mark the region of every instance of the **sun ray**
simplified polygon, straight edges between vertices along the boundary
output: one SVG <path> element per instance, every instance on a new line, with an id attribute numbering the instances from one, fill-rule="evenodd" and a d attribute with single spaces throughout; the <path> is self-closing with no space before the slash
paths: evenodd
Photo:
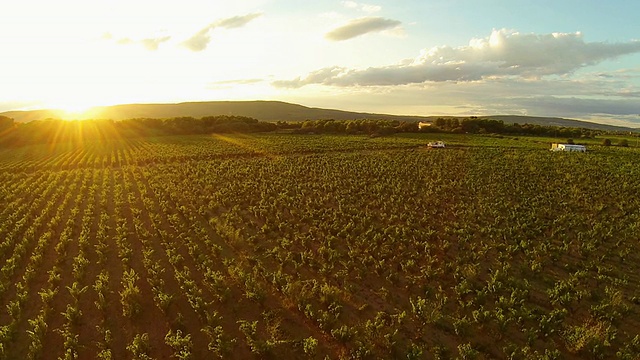
<path id="1" fill-rule="evenodd" d="M 274 159 L 278 157 L 261 147 L 257 146 L 253 141 L 253 145 L 251 140 L 255 140 L 255 137 L 247 134 L 239 134 L 239 133 L 232 136 L 220 134 L 212 134 L 213 138 L 232 144 L 246 150 L 248 150 L 255 154 L 257 154 L 268 157 Z"/>
<path id="2" fill-rule="evenodd" d="M 48 137 L 49 144 L 49 148 L 50 152 L 53 152 L 55 147 L 59 143 L 59 139 L 64 137 L 64 133 L 65 131 L 63 122 L 59 120 L 44 120 L 50 122 L 50 126 L 48 130 L 49 134 L 46 134 L 43 136 Z"/>

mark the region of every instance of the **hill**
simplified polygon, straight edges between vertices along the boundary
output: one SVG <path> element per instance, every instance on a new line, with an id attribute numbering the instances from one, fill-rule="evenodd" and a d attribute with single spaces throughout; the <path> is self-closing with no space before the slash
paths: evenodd
<path id="1" fill-rule="evenodd" d="M 477 119 L 485 119 L 500 120 L 507 124 L 527 124 L 545 126 L 553 126 L 575 128 L 582 128 L 595 130 L 612 131 L 622 131 L 626 132 L 631 131 L 636 132 L 640 131 L 640 128 L 634 128 L 619 126 L 598 123 L 586 121 L 553 117 L 520 116 L 518 115 L 493 115 L 489 116 L 478 116 Z M 439 118 L 459 118 L 461 117 L 449 116 L 429 116 L 427 121 L 434 121 Z"/>
<path id="2" fill-rule="evenodd" d="M 173 104 L 132 104 L 90 108 L 81 118 L 92 118 L 121 120 L 135 118 L 157 118 L 194 117 L 198 118 L 206 116 L 227 115 L 245 116 L 254 118 L 263 121 L 288 121 L 321 120 L 334 119 L 338 120 L 361 119 L 378 119 L 408 121 L 426 121 L 426 117 L 366 113 L 308 107 L 300 105 L 277 101 L 213 101 L 209 102 L 189 102 Z M 40 119 L 53 118 L 70 118 L 61 110 L 34 110 L 32 111 L 11 111 L 0 114 L 12 118 L 18 122 L 26 122 Z"/>
<path id="3" fill-rule="evenodd" d="M 520 116 L 510 115 L 494 115 L 496 116 L 479 117 L 482 118 L 490 118 L 496 120 L 501 120 L 505 123 L 516 123 L 523 124 L 525 123 L 544 126 L 550 126 L 573 127 L 593 129 L 597 130 L 620 131 L 638 131 L 640 129 L 603 124 L 577 120 L 553 117 Z"/>
<path id="4" fill-rule="evenodd" d="M 94 107 L 83 114 L 80 118 L 106 119 L 121 120 L 135 118 L 159 118 L 192 117 L 198 118 L 206 116 L 226 115 L 247 116 L 263 121 L 286 121 L 325 120 L 376 119 L 406 121 L 432 121 L 440 116 L 410 116 L 357 112 L 309 107 L 301 105 L 277 101 L 212 101 L 210 102 L 189 102 L 173 104 L 131 104 L 100 107 Z M 637 129 L 562 118 L 503 115 L 480 117 L 502 120 L 506 123 L 514 123 L 586 128 L 595 130 L 618 131 L 639 131 Z M 25 122 L 50 118 L 67 119 L 79 118 L 59 110 L 32 110 L 30 111 L 9 111 L 0 114 L 12 118 L 17 122 Z"/>

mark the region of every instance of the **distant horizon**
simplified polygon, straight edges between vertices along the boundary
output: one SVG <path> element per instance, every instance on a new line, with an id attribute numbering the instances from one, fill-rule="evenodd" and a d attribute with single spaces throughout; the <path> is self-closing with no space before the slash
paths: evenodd
<path id="1" fill-rule="evenodd" d="M 66 120 L 76 120 L 89 119 L 78 115 L 99 108 L 105 108 L 118 106 L 141 105 L 172 105 L 192 103 L 235 102 L 277 102 L 302 106 L 312 108 L 362 113 L 379 114 L 398 116 L 419 117 L 434 117 L 438 116 L 447 117 L 468 117 L 477 116 L 481 117 L 500 116 L 517 116 L 547 118 L 555 118 L 580 121 L 599 124 L 640 129 L 640 114 L 637 115 L 637 121 L 633 121 L 633 117 L 629 120 L 621 120 L 614 118 L 609 118 L 599 117 L 595 118 L 589 117 L 579 118 L 581 117 L 558 114 L 529 114 L 507 113 L 487 113 L 483 114 L 473 113 L 466 114 L 462 113 L 453 114 L 449 113 L 432 113 L 428 114 L 420 113 L 414 113 L 382 112 L 371 110 L 341 108 L 329 106 L 316 106 L 281 100 L 257 99 L 231 100 L 218 99 L 214 100 L 188 100 L 172 102 L 147 102 L 119 103 L 108 105 L 96 105 L 75 110 L 66 110 L 62 108 L 30 107 L 29 106 L 6 110 L 0 109 L 0 114 L 15 112 L 42 111 L 52 111 L 66 113 L 77 118 L 63 119 Z"/>
<path id="2" fill-rule="evenodd" d="M 360 114 L 366 114 L 387 116 L 430 119 L 437 117 L 455 117 L 459 118 L 472 117 L 519 117 L 549 119 L 555 119 L 584 122 L 602 125 L 636 129 L 640 129 L 640 124 L 634 123 L 625 124 L 617 121 L 607 122 L 561 116 L 528 115 L 501 113 L 483 115 L 473 114 L 460 114 L 456 115 L 444 114 L 418 114 L 396 113 L 384 113 L 362 110 L 352 110 L 329 107 L 319 107 L 277 100 L 201 100 L 197 101 L 184 101 L 172 103 L 168 102 L 162 103 L 133 103 L 95 106 L 80 112 L 70 112 L 63 109 L 44 108 L 32 109 L 18 109 L 5 111 L 1 111 L 0 115 L 16 113 L 43 112 L 48 112 L 57 113 L 50 118 L 73 121 L 80 120 L 100 120 L 104 119 L 123 120 L 126 118 L 113 119 L 109 117 L 100 117 L 99 110 L 107 110 L 114 107 L 143 106 L 197 104 L 230 103 L 230 104 L 253 103 L 277 103 L 327 111 L 333 111 Z M 45 120 L 39 118 L 33 120 Z M 29 122 L 19 120 L 19 122 Z M 192 116 L 186 114 L 183 116 Z"/>

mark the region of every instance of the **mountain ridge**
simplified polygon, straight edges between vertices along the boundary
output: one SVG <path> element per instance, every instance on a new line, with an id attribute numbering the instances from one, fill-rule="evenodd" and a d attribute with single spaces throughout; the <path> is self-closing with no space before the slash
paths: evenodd
<path id="1" fill-rule="evenodd" d="M 71 120 L 78 119 L 101 119 L 122 120 L 134 118 L 159 118 L 192 117 L 198 118 L 208 116 L 227 115 L 251 117 L 263 121 L 288 121 L 327 120 L 332 119 L 339 120 L 372 119 L 407 121 L 432 121 L 438 118 L 452 118 L 461 116 L 426 116 L 382 114 L 350 111 L 312 107 L 279 101 L 257 100 L 255 101 L 214 101 L 192 102 L 149 104 L 128 104 L 94 107 L 86 111 L 83 116 L 78 117 L 61 110 L 51 109 L 1 112 L 0 116 L 9 117 L 20 123 L 50 118 Z M 478 118 L 500 120 L 506 123 L 513 123 L 554 126 L 579 127 L 597 130 L 618 131 L 640 131 L 640 129 L 557 117 L 520 116 L 516 115 L 493 115 L 491 116 L 478 116 Z"/>

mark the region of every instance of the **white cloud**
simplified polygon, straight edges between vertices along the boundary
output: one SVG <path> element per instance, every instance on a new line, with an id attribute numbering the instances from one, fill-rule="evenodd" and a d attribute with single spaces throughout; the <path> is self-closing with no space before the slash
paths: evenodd
<path id="1" fill-rule="evenodd" d="M 162 36 L 164 37 L 151 38 L 147 38 L 139 40 L 134 40 L 127 37 L 114 40 L 117 44 L 124 45 L 140 45 L 150 51 L 154 51 L 158 49 L 161 44 L 170 40 L 172 38 L 169 36 Z M 113 40 L 112 34 L 108 33 L 103 34 L 103 39 L 108 40 Z"/>
<path id="2" fill-rule="evenodd" d="M 389 86 L 324 87 L 320 85 L 312 85 L 302 88 L 280 89 L 299 102 L 310 106 L 339 108 L 347 110 L 427 116 L 434 115 L 468 116 L 475 115 L 519 115 L 561 117 L 606 123 L 623 126 L 640 127 L 640 89 L 624 81 L 624 77 L 633 76 L 633 72 L 624 69 L 605 74 L 580 72 L 579 76 L 572 77 L 562 76 L 553 76 L 536 79 L 524 79 L 516 77 L 491 78 L 482 81 L 456 82 L 449 81 Z M 319 78 L 334 75 L 329 68 L 324 72 L 318 72 L 313 75 Z M 619 94 L 622 88 L 627 96 Z"/>
<path id="3" fill-rule="evenodd" d="M 253 20 L 261 16 L 261 13 L 254 13 L 241 16 L 236 16 L 219 20 L 210 24 L 182 43 L 183 46 L 194 52 L 205 50 L 209 44 L 211 40 L 210 34 L 214 29 L 219 28 L 229 29 L 243 27 Z"/>
<path id="4" fill-rule="evenodd" d="M 406 100 L 415 104 L 420 102 L 419 97 L 428 98 L 432 103 L 447 104 L 453 106 L 466 105 L 465 113 L 485 115 L 502 114 L 519 114 L 537 116 L 557 116 L 587 120 L 600 118 L 617 119 L 624 121 L 626 126 L 638 126 L 640 110 L 639 96 L 622 96 L 619 91 L 621 84 L 617 78 L 600 79 L 592 74 L 583 74 L 580 79 L 557 78 L 524 80 L 517 78 L 500 78 L 477 82 L 454 83 L 448 82 L 402 86 L 414 97 Z M 638 92 L 637 88 L 628 88 L 628 90 Z M 635 120 L 636 124 L 632 125 L 629 120 Z"/>
<path id="5" fill-rule="evenodd" d="M 348 8 L 354 9 L 358 7 L 358 3 L 354 1 L 344 1 L 342 2 L 343 6 L 344 6 Z"/>
<path id="6" fill-rule="evenodd" d="M 595 114 L 605 114 L 608 116 L 618 116 L 633 115 L 638 116 L 640 113 L 640 104 L 637 98 L 633 99 L 620 99 L 616 98 L 602 99 L 570 97 L 540 96 L 541 97 L 522 98 L 510 99 L 513 103 L 522 107 L 530 109 L 541 109 L 546 112 L 552 114 L 570 114 L 577 117 L 582 117 Z"/>
<path id="7" fill-rule="evenodd" d="M 212 87 L 224 85 L 224 86 L 229 85 L 244 85 L 251 84 L 260 83 L 264 81 L 263 79 L 253 78 L 251 79 L 239 79 L 225 80 L 212 82 L 210 85 Z"/>
<path id="8" fill-rule="evenodd" d="M 278 81 L 274 85 L 282 87 L 299 87 L 308 84 L 318 84 L 338 86 L 365 86 L 396 85 L 447 81 L 466 82 L 498 77 L 540 78 L 551 75 L 568 75 L 581 68 L 624 55 L 640 52 L 640 41 L 632 41 L 623 43 L 585 42 L 581 33 L 524 34 L 503 29 L 493 31 L 489 37 L 471 40 L 468 46 L 454 47 L 444 46 L 423 50 L 420 56 L 394 65 L 361 69 L 349 69 L 336 66 L 318 70 L 307 75 L 290 81 Z M 352 24 L 335 30 L 331 34 L 337 40 L 357 36 L 363 33 L 376 30 L 376 25 L 371 26 L 364 24 Z"/>
<path id="9" fill-rule="evenodd" d="M 382 10 L 381 6 L 362 3 L 360 3 L 353 1 L 343 1 L 342 3 L 344 7 L 352 9 L 356 9 L 367 13 L 371 13 L 378 12 Z"/>
<path id="10" fill-rule="evenodd" d="M 212 28 L 219 27 L 226 28 L 226 29 L 243 27 L 244 26 L 253 20 L 263 15 L 260 13 L 253 13 L 242 16 L 236 16 L 228 18 L 222 19 L 212 24 Z"/>
<path id="11" fill-rule="evenodd" d="M 160 44 L 167 41 L 172 37 L 169 36 L 164 36 L 166 37 L 156 38 L 151 38 L 143 39 L 139 42 L 148 50 L 154 51 L 157 50 Z"/>
<path id="12" fill-rule="evenodd" d="M 361 7 L 362 11 L 369 13 L 378 12 L 382 10 L 381 6 L 374 5 L 362 4 Z"/>
<path id="13" fill-rule="evenodd" d="M 333 41 L 341 41 L 357 37 L 368 33 L 377 32 L 398 27 L 401 23 L 400 21 L 378 17 L 365 17 L 352 20 L 346 24 L 331 31 L 325 35 L 326 38 Z"/>
<path id="14" fill-rule="evenodd" d="M 10 111 L 23 110 L 27 110 L 36 109 L 41 107 L 41 103 L 34 101 L 2 101 L 0 104 L 0 112 Z"/>
<path id="15" fill-rule="evenodd" d="M 211 27 L 207 26 L 191 37 L 183 42 L 182 45 L 192 51 L 196 52 L 201 51 L 206 49 L 211 40 L 210 34 Z"/>

